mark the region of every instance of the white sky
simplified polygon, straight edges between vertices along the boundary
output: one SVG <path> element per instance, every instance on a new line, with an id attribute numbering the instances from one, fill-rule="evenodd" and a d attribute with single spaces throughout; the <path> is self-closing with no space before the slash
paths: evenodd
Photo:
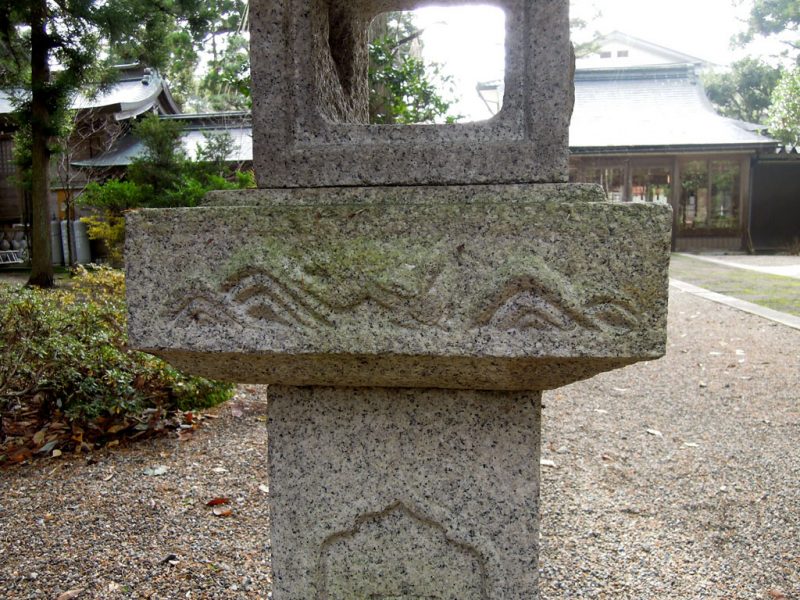
<path id="1" fill-rule="evenodd" d="M 600 9 L 601 16 L 589 23 L 583 35 L 610 33 L 615 30 L 721 65 L 726 65 L 749 54 L 766 56 L 778 52 L 781 44 L 757 43 L 747 49 L 731 49 L 730 38 L 745 29 L 744 20 L 749 12 L 750 0 L 573 0 L 573 13 L 588 19 Z M 499 8 L 484 6 L 466 6 L 453 8 L 426 8 L 417 10 L 416 24 L 425 30 L 423 37 L 425 60 L 443 65 L 442 72 L 452 75 L 459 101 L 452 111 L 474 119 L 487 118 L 487 110 L 474 90 L 477 82 L 503 78 L 503 46 L 504 14 Z"/>

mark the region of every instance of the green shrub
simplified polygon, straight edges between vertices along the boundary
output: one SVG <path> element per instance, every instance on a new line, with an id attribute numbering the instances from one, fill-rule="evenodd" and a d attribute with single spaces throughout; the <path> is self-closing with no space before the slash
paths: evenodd
<path id="1" fill-rule="evenodd" d="M 34 445 L 39 446 L 49 438 L 59 447 L 85 443 L 88 437 L 98 439 L 130 430 L 140 433 L 163 428 L 165 419 L 179 411 L 209 407 L 229 399 L 233 385 L 184 375 L 160 359 L 127 348 L 124 274 L 104 267 L 89 272 L 79 269 L 67 288 L 51 290 L 0 286 L 0 419 L 0 446 L 28 444 L 24 434 L 10 425 L 14 414 L 35 414 L 35 431 L 41 431 L 51 422 L 69 426 L 70 436 L 40 435 Z"/>

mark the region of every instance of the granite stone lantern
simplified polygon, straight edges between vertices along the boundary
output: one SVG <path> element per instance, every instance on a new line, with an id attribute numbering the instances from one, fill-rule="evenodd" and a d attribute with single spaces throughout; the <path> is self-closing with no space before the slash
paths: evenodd
<path id="1" fill-rule="evenodd" d="M 211 193 L 201 208 L 138 211 L 129 217 L 126 246 L 131 344 L 192 373 L 232 381 L 270 384 L 268 429 L 274 600 L 536 600 L 541 392 L 642 360 L 655 359 L 664 353 L 671 215 L 666 205 L 609 203 L 598 186 L 567 184 L 567 133 L 572 104 L 572 67 L 567 0 L 504 0 L 496 2 L 508 15 L 504 109 L 490 121 L 468 124 L 403 126 L 367 124 L 367 24 L 382 11 L 412 9 L 423 3 L 404 0 L 255 0 L 250 4 L 257 190 Z"/>

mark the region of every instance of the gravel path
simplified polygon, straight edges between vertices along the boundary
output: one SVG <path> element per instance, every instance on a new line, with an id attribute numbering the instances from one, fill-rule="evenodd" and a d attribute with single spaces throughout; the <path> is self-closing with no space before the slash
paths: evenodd
<path id="1" fill-rule="evenodd" d="M 800 600 L 800 332 L 672 290 L 668 354 L 663 360 L 634 366 L 545 394 L 543 457 L 556 465 L 543 468 L 541 580 L 542 600 L 574 598 L 629 599 Z M 67 591 L 84 589 L 79 598 L 268 598 L 269 583 L 269 530 L 264 389 L 243 385 L 237 397 L 188 439 L 167 438 L 99 452 L 92 457 L 58 457 L 0 472 L 0 599 L 56 598 Z M 216 497 L 230 498 L 231 516 L 216 516 L 206 503 Z M 145 475 L 145 469 L 167 467 L 162 475 Z"/>

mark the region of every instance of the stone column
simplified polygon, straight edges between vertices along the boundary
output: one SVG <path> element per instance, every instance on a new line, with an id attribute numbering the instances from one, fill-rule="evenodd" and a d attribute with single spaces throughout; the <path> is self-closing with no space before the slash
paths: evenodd
<path id="1" fill-rule="evenodd" d="M 364 123 L 366 70 L 364 40 L 367 22 L 376 12 L 416 7 L 413 1 L 257 0 L 251 5 L 255 160 L 260 190 L 210 193 L 201 208 L 139 211 L 129 217 L 126 245 L 130 343 L 192 373 L 235 381 L 270 384 L 269 452 L 275 600 L 535 600 L 537 596 L 540 392 L 664 353 L 666 333 L 667 279 L 671 218 L 668 206 L 608 203 L 599 186 L 567 184 L 567 134 L 572 98 L 567 0 L 502 0 L 508 25 L 504 109 L 491 121 L 463 125 L 377 126 Z"/>
<path id="2" fill-rule="evenodd" d="M 383 598 L 460 600 L 489 598 L 528 599 L 536 597 L 538 536 L 540 393 L 398 388 L 351 388 L 270 386 L 270 459 L 274 597 L 295 600 L 314 598 L 341 600 Z"/>

